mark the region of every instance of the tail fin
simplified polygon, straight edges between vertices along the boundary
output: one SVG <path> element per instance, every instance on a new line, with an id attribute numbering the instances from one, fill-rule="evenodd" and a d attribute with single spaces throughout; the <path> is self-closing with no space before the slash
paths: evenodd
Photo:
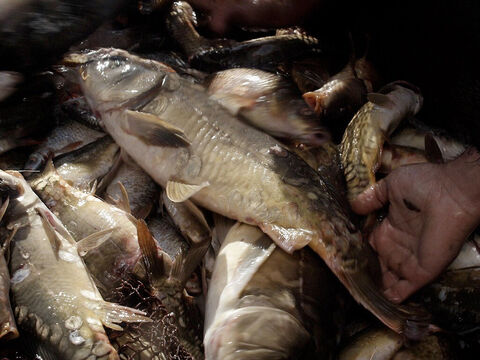
<path id="1" fill-rule="evenodd" d="M 370 276 L 365 272 L 357 272 L 351 273 L 345 272 L 342 281 L 354 298 L 362 305 L 371 312 L 388 327 L 398 333 L 405 335 L 408 339 L 417 340 L 421 339 L 435 328 L 430 323 L 430 314 L 425 310 L 418 306 L 397 305 L 386 299 L 374 283 Z"/>

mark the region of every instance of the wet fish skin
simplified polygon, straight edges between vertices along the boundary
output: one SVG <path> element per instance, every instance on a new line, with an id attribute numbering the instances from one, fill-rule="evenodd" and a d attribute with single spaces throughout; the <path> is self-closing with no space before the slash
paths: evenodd
<path id="1" fill-rule="evenodd" d="M 7 264 L 4 255 L 4 251 L 0 250 L 0 341 L 3 341 L 13 339 L 19 336 L 11 306 L 9 297 L 10 291 L 10 277 Z"/>
<path id="2" fill-rule="evenodd" d="M 312 92 L 305 93 L 303 97 L 309 106 L 318 114 L 335 119 L 337 119 L 343 116 L 348 116 L 353 113 L 361 107 L 365 101 L 367 93 L 366 88 L 362 80 L 357 77 L 353 68 L 353 64 L 349 62 L 340 72 L 333 76 L 320 88 Z"/>
<path id="3" fill-rule="evenodd" d="M 30 186 L 49 208 L 62 222 L 75 239 L 81 239 L 101 230 L 114 229 L 109 239 L 104 243 L 84 256 L 84 260 L 90 273 L 91 273 L 104 297 L 108 299 L 110 295 L 120 283 L 123 274 L 133 273 L 137 263 L 141 265 L 141 253 L 138 245 L 136 225 L 126 212 L 90 194 L 75 188 L 62 178 L 50 165 L 40 174 L 34 175 L 29 181 Z"/>
<path id="4" fill-rule="evenodd" d="M 128 207 L 132 215 L 137 218 L 146 218 L 150 212 L 157 197 L 159 192 L 156 184 L 146 172 L 132 161 L 127 162 L 122 162 L 119 167 L 110 183 L 107 187 L 103 196 L 107 197 L 107 201 L 114 204 L 122 199 L 123 195 L 119 184 L 122 184 L 128 195 Z"/>
<path id="5" fill-rule="evenodd" d="M 379 95 L 369 95 L 369 100 L 356 114 L 347 127 L 340 145 L 340 152 L 348 189 L 348 199 L 352 200 L 370 185 L 375 182 L 374 174 L 380 164 L 380 154 L 385 140 L 405 117 L 415 115 L 421 108 L 423 99 L 418 89 L 405 82 L 394 82 L 384 87 Z"/>
<path id="6" fill-rule="evenodd" d="M 175 325 L 178 326 L 178 318 L 186 314 L 183 294 L 183 286 L 176 276 L 162 270 L 147 269 L 139 243 L 137 221 L 128 213 L 88 193 L 75 189 L 64 180 L 51 168 L 47 168 L 43 173 L 30 180 L 30 184 L 34 190 L 53 212 L 58 215 L 75 238 L 82 238 L 90 235 L 100 230 L 114 229 L 108 240 L 85 255 L 84 260 L 102 295 L 108 300 L 118 302 L 123 300 L 117 289 L 122 285 L 125 279 L 132 278 L 145 284 L 153 296 L 157 297 L 168 310 L 175 313 Z M 190 336 L 190 332 L 183 332 L 178 335 L 181 346 L 198 357 L 200 352 L 190 338 L 181 338 L 182 335 Z M 167 255 L 155 244 L 155 249 L 150 260 L 162 264 L 167 261 Z M 142 327 L 150 325 L 141 325 L 142 331 L 148 331 Z M 153 277 L 159 281 L 152 282 Z M 183 312 L 178 312 L 179 307 Z"/>
<path id="7" fill-rule="evenodd" d="M 338 330 L 335 326 L 331 310 L 335 299 L 335 284 L 324 264 L 313 254 L 306 254 L 311 250 L 303 249 L 294 255 L 289 255 L 276 246 L 260 229 L 249 225 L 236 223 L 227 235 L 218 254 L 208 295 L 207 302 L 205 335 L 204 340 L 207 359 L 235 359 L 240 353 L 243 359 L 289 359 L 298 357 L 300 349 L 312 338 L 317 342 L 317 354 L 326 359 L 331 357 L 335 342 L 335 335 Z M 319 309 L 330 309 L 328 313 Z M 327 296 L 325 288 L 329 289 Z"/>
<path id="8" fill-rule="evenodd" d="M 341 350 L 338 356 L 338 360 L 390 360 L 398 351 L 403 345 L 404 341 L 403 337 L 387 328 L 370 328 L 363 331 L 359 334 Z"/>
<path id="9" fill-rule="evenodd" d="M 392 304 L 381 295 L 370 273 L 378 268 L 378 260 L 350 220 L 346 210 L 336 201 L 336 197 L 315 170 L 271 137 L 240 122 L 206 94 L 204 89 L 180 77 L 163 64 L 137 57 L 121 50 L 101 49 L 90 53 L 70 56 L 77 63 L 80 83 L 91 106 L 100 114 L 104 128 L 155 181 L 166 188 L 170 200 L 182 201 L 190 197 L 195 203 L 210 210 L 243 222 L 257 225 L 285 250 L 290 252 L 308 245 L 322 258 L 355 298 L 391 328 L 410 337 L 420 337 L 428 328 L 428 317 L 422 310 Z M 135 89 L 131 93 L 124 89 Z"/>
<path id="10" fill-rule="evenodd" d="M 235 115 L 245 119 L 251 124 L 273 136 L 291 141 L 295 144 L 304 144 L 308 146 L 319 146 L 328 140 L 330 136 L 328 131 L 300 97 L 298 93 L 290 83 L 281 76 L 256 69 L 229 69 L 214 74 L 207 80 L 208 92 Z"/>
<path id="11" fill-rule="evenodd" d="M 68 233 L 59 221 L 36 196 L 19 173 L 8 173 L 0 171 L 1 182 L 0 189 L 12 195 L 9 210 L 6 216 L 6 230 L 16 231 L 13 236 L 10 262 L 11 288 L 15 309 L 15 315 L 19 326 L 33 333 L 36 338 L 40 339 L 62 358 L 77 359 L 118 359 L 117 354 L 109 342 L 102 325 L 114 327 L 114 323 L 129 319 L 132 315 L 127 313 L 129 309 L 104 302 L 86 270 L 83 262 L 78 254 L 74 241 L 68 238 Z M 21 193 L 21 197 L 15 197 L 15 193 Z"/>
<path id="12" fill-rule="evenodd" d="M 101 132 L 92 129 L 72 120 L 67 120 L 61 125 L 54 128 L 47 137 L 47 139 L 40 145 L 39 145 L 31 155 L 25 165 L 25 169 L 30 170 L 38 170 L 46 163 L 47 159 L 51 157 L 54 158 L 60 155 L 73 151 L 94 141 L 106 135 Z"/>
<path id="13" fill-rule="evenodd" d="M 104 136 L 93 142 L 71 153 L 66 154 L 55 161 L 54 164 L 57 172 L 64 180 L 69 181 L 71 185 L 84 191 L 92 191 L 92 186 L 98 180 L 108 173 L 111 168 L 118 153 L 119 147 L 114 142 L 112 138 L 108 136 Z"/>

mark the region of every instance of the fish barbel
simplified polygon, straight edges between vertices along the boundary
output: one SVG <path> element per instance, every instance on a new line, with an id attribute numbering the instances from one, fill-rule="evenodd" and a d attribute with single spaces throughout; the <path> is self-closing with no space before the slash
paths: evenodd
<path id="1" fill-rule="evenodd" d="M 281 247 L 289 253 L 308 245 L 320 255 L 335 274 L 357 300 L 390 327 L 411 337 L 416 337 L 428 327 L 423 313 L 418 310 L 392 304 L 381 294 L 369 272 L 378 265 L 372 250 L 349 219 L 347 212 L 336 200 L 336 196 L 315 170 L 273 138 L 239 121 L 206 94 L 203 88 L 183 79 L 170 68 L 158 62 L 146 60 L 117 49 L 101 49 L 87 54 L 72 54 L 64 60 L 77 67 L 82 88 L 92 108 L 100 114 L 104 128 L 127 153 L 157 182 L 166 188 L 167 195 L 173 202 L 181 202 L 191 197 L 194 202 L 210 210 L 239 221 L 258 226 Z"/>

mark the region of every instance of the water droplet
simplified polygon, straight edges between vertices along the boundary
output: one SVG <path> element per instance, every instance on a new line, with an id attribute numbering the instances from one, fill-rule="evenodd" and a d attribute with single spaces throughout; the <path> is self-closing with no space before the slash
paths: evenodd
<path id="1" fill-rule="evenodd" d="M 21 268 L 14 273 L 10 280 L 12 284 L 16 284 L 21 282 L 26 278 L 28 277 L 30 273 L 30 269 L 27 267 L 25 268 Z"/>
<path id="2" fill-rule="evenodd" d="M 79 345 L 85 342 L 85 339 L 81 336 L 77 330 L 73 331 L 69 334 L 69 339 L 71 343 L 75 345 Z"/>
<path id="3" fill-rule="evenodd" d="M 82 319 L 78 316 L 70 316 L 65 322 L 65 327 L 70 330 L 75 330 L 79 329 L 82 325 L 83 323 Z"/>

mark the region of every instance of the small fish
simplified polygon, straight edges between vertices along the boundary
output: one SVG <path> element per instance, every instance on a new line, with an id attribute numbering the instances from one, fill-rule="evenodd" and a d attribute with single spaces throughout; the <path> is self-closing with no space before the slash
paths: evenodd
<path id="1" fill-rule="evenodd" d="M 335 324 L 334 313 L 341 310 L 341 306 L 333 311 L 335 300 L 335 284 L 326 267 L 307 249 L 303 249 L 294 255 L 289 255 L 276 246 L 260 229 L 249 225 L 237 223 L 230 229 L 223 243 L 216 260 L 207 300 L 204 344 L 207 359 L 237 359 L 240 355 L 242 359 L 295 359 L 300 350 L 313 338 L 320 357 L 328 359 L 332 354 L 338 329 Z"/>
<path id="2" fill-rule="evenodd" d="M 95 190 L 95 185 L 97 181 L 107 174 L 113 165 L 116 157 L 118 154 L 119 148 L 110 136 L 105 136 L 75 151 L 60 157 L 54 162 L 57 172 L 64 180 L 69 181 L 71 185 L 84 191 L 90 191 Z"/>
<path id="3" fill-rule="evenodd" d="M 370 185 L 375 183 L 375 172 L 379 167 L 381 159 L 380 155 L 384 142 L 404 118 L 415 115 L 421 109 L 423 98 L 417 88 L 405 82 L 395 82 L 386 86 L 377 94 L 369 94 L 369 102 L 360 109 L 349 124 L 344 134 L 340 147 L 340 152 L 348 189 L 348 199 L 352 200 Z"/>
<path id="4" fill-rule="evenodd" d="M 9 294 L 10 294 L 10 279 L 9 272 L 5 256 L 9 251 L 10 241 L 6 241 L 0 248 L 0 341 L 3 340 L 3 341 L 13 339 L 19 336 L 11 306 Z M 4 202 L 0 202 L 0 223 L 9 205 L 9 199 L 8 196 Z"/>
<path id="5" fill-rule="evenodd" d="M 338 360 L 390 360 L 398 351 L 403 346 L 404 338 L 400 335 L 387 328 L 370 328 L 363 331 L 359 334 L 341 350 L 338 356 Z"/>
<path id="6" fill-rule="evenodd" d="M 30 170 L 38 170 L 46 163 L 47 159 L 51 157 L 54 158 L 66 153 L 71 152 L 84 146 L 106 135 L 101 132 L 92 129 L 72 120 L 67 120 L 61 125 L 54 128 L 43 143 L 36 148 L 29 158 L 25 165 L 25 169 Z"/>
<path id="7" fill-rule="evenodd" d="M 327 141 L 330 136 L 328 131 L 301 98 L 294 86 L 281 76 L 256 69 L 230 69 L 213 74 L 206 82 L 209 94 L 223 105 L 234 115 L 238 115 L 249 123 L 275 137 L 288 140 L 296 144 L 304 144 L 308 146 L 318 146 Z"/>
<path id="8" fill-rule="evenodd" d="M 79 253 L 81 246 L 85 250 L 96 245 L 89 239 L 84 239 L 77 244 L 59 220 L 37 197 L 19 173 L 15 172 L 7 173 L 0 170 L 0 193 L 9 195 L 11 200 L 5 219 L 7 232 L 12 239 L 10 262 L 11 288 L 16 320 L 19 326 L 33 334 L 61 358 L 67 359 L 118 359 L 118 355 L 110 344 L 103 326 L 121 330 L 120 322 L 142 322 L 149 321 L 142 312 L 104 301 L 87 271 Z"/>
<path id="9" fill-rule="evenodd" d="M 186 326 L 193 320 L 182 316 L 187 313 L 188 304 L 183 296 L 184 285 L 180 280 L 189 261 L 188 257 L 177 259 L 174 263 L 153 238 L 145 223 L 136 219 L 130 214 L 92 195 L 74 188 L 61 178 L 50 163 L 44 171 L 30 180 L 30 184 L 34 190 L 45 203 L 62 221 L 75 238 L 83 238 L 102 231 L 107 240 L 84 256 L 85 263 L 103 296 L 107 299 L 117 302 L 122 301 L 117 289 L 123 284 L 125 279 L 133 278 L 137 281 L 142 281 L 153 296 L 161 301 L 168 311 L 173 313 L 180 343 L 197 358 L 202 358 L 201 342 L 195 328 Z"/>
<path id="10" fill-rule="evenodd" d="M 349 115 L 355 113 L 364 103 L 366 99 L 367 91 L 363 81 L 357 77 L 354 69 L 354 65 L 350 61 L 340 72 L 333 76 L 320 88 L 312 92 L 305 93 L 303 97 L 307 103 L 317 114 L 336 119 L 343 116 L 349 117 Z"/>
<path id="11" fill-rule="evenodd" d="M 130 213 L 136 218 L 146 218 L 150 212 L 158 195 L 157 185 L 148 174 L 131 160 L 123 161 L 114 173 L 108 176 L 113 177 L 107 187 L 103 196 L 108 202 L 116 205 Z"/>

